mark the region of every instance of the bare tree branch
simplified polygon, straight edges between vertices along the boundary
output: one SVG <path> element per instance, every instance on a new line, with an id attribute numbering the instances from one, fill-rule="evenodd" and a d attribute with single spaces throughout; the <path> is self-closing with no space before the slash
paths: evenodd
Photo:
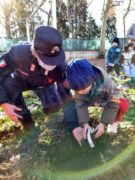
<path id="1" fill-rule="evenodd" d="M 48 15 L 48 12 L 44 10 L 44 9 L 40 7 L 34 2 L 31 0 L 29 1 L 34 4 L 37 8 L 39 7 L 39 9 L 43 12 Z"/>
<path id="2" fill-rule="evenodd" d="M 88 9 L 90 7 L 94 0 L 91 0 L 88 4 Z"/>
<path id="3" fill-rule="evenodd" d="M 102 24 L 101 28 L 100 43 L 100 55 L 104 55 L 105 53 L 105 40 L 106 26 L 107 20 L 110 10 L 117 6 L 118 6 L 124 1 L 120 0 L 115 1 L 113 0 L 104 0 L 103 4 L 102 17 Z"/>
<path id="4" fill-rule="evenodd" d="M 31 20 L 31 16 L 32 18 L 43 5 L 47 0 L 43 0 L 45 1 L 42 1 L 40 5 L 34 10 L 36 11 L 33 11 L 29 17 L 28 16 L 27 20 L 28 22 L 30 18 Z"/>
<path id="5" fill-rule="evenodd" d="M 39 6 L 34 10 L 36 11 L 33 11 L 27 19 L 27 21 L 34 16 L 37 12 L 43 5 L 47 0 L 45 0 L 41 2 Z"/>
<path id="6" fill-rule="evenodd" d="M 112 1 L 112 4 L 110 4 L 110 9 L 114 7 L 120 6 L 121 4 L 122 2 L 123 4 L 123 0 L 119 0 L 117 1 Z"/>
<path id="7" fill-rule="evenodd" d="M 126 18 L 129 13 L 130 12 L 134 10 L 135 10 L 135 8 L 131 8 L 132 4 L 132 0 L 129 0 L 129 2 L 125 12 L 123 16 L 123 22 L 124 32 L 123 30 L 124 34 L 124 37 L 126 37 Z"/>
<path id="8" fill-rule="evenodd" d="M 135 9 L 134 7 L 134 9 L 130 9 L 130 11 L 134 11 Z"/>
<path id="9" fill-rule="evenodd" d="M 124 17 L 126 17 L 130 11 L 131 3 L 133 1 L 129 0 L 129 2 L 125 15 L 124 13 Z"/>
<path id="10" fill-rule="evenodd" d="M 1 14 L 0 17 L 3 19 L 5 19 Z"/>

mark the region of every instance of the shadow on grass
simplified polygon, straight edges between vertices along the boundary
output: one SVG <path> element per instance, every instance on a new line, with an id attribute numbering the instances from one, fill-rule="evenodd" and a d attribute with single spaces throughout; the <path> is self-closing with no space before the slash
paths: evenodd
<path id="1" fill-rule="evenodd" d="M 98 174 L 98 167 L 102 166 L 108 162 L 113 160 L 115 156 L 119 156 L 120 153 L 132 142 L 135 137 L 135 133 L 134 130 L 126 129 L 125 131 L 124 129 L 120 130 L 119 134 L 111 136 L 107 134 L 98 140 L 95 141 L 96 147 L 93 149 L 91 149 L 86 140 L 80 148 L 71 135 L 71 134 L 66 131 L 61 131 L 57 126 L 57 129 L 47 128 L 38 136 L 38 142 L 34 136 L 30 138 L 30 136 L 26 137 L 25 141 L 23 141 L 23 149 L 21 145 L 20 152 L 22 155 L 22 163 L 20 164 L 20 168 L 24 178 L 31 179 L 33 178 L 38 179 L 63 179 L 65 171 L 66 176 L 64 179 L 76 179 L 76 174 L 81 173 L 80 179 L 84 179 L 82 177 L 86 177 L 85 172 L 87 170 L 91 173 L 91 170 L 97 168 L 97 176 Z M 93 179 L 96 175 L 96 169 L 92 175 Z M 92 177 L 91 176 L 90 173 L 87 177 Z M 113 180 L 115 178 L 112 173 Z M 119 162 L 117 162 L 117 167 L 118 166 Z M 119 158 L 118 161 L 122 161 Z M 111 165 L 106 165 L 109 166 Z"/>

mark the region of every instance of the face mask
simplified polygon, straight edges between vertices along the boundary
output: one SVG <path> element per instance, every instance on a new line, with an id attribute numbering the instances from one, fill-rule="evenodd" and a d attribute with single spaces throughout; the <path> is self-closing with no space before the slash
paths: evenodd
<path id="1" fill-rule="evenodd" d="M 38 62 L 41 67 L 46 70 L 45 73 L 45 75 L 48 75 L 48 72 L 53 70 L 56 66 L 51 66 L 44 63 L 39 59 L 38 58 Z"/>
<path id="2" fill-rule="evenodd" d="M 42 68 L 46 70 L 45 73 L 45 75 L 48 75 L 49 71 L 51 71 L 57 66 L 51 66 L 44 63 L 42 61 L 39 57 L 37 53 L 36 52 L 35 50 L 33 53 L 33 54 L 37 59 L 39 64 Z"/>

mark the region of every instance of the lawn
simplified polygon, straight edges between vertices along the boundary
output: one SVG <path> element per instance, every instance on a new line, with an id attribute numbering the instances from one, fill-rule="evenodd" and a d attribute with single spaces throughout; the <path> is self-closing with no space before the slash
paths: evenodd
<path id="1" fill-rule="evenodd" d="M 116 81 L 122 94 L 129 99 L 130 105 L 128 112 L 124 118 L 119 131 L 118 135 L 112 135 L 106 134 L 98 140 L 95 141 L 96 148 L 91 149 L 86 141 L 84 142 L 82 147 L 78 146 L 78 145 L 70 133 L 65 128 L 62 122 L 63 115 L 62 110 L 49 116 L 44 116 L 41 106 L 36 96 L 31 91 L 24 94 L 26 102 L 31 110 L 37 125 L 37 127 L 26 133 L 22 132 L 21 126 L 16 126 L 4 115 L 2 111 L 0 113 L 1 118 L 0 129 L 0 137 L 1 141 L 0 150 L 0 179 L 11 179 L 42 180 L 60 180 L 85 179 L 108 180 L 108 178 L 116 180 L 121 180 L 134 179 L 135 173 L 135 166 L 134 168 L 135 160 L 135 122 L 135 88 L 125 80 Z M 100 119 L 100 112 L 96 108 L 90 109 L 91 116 L 95 119 Z"/>

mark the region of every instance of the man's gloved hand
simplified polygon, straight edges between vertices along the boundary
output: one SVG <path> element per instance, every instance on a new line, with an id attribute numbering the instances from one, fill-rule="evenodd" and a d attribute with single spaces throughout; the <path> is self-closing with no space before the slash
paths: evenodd
<path id="1" fill-rule="evenodd" d="M 105 125 L 103 123 L 99 123 L 95 129 L 96 134 L 95 135 L 96 140 L 98 138 L 104 134 Z"/>
<path id="2" fill-rule="evenodd" d="M 21 122 L 17 119 L 22 118 L 24 118 L 15 112 L 15 111 L 19 111 L 23 110 L 19 108 L 14 105 L 13 105 L 9 103 L 3 103 L 1 106 L 6 114 L 12 121 L 16 123 Z"/>

